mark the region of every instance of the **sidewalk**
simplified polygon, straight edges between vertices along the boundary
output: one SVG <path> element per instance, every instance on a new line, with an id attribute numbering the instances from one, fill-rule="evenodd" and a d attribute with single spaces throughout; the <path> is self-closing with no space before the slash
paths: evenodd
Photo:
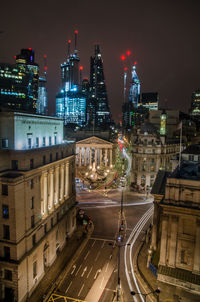
<path id="1" fill-rule="evenodd" d="M 93 232 L 93 228 L 90 229 L 86 237 L 81 236 L 83 237 L 80 238 L 80 232 L 82 231 L 82 227 L 78 226 L 76 230 L 72 236 L 68 241 L 63 249 L 60 253 L 55 261 L 45 274 L 43 278 L 38 285 L 29 298 L 27 298 L 27 301 L 32 302 L 36 302 L 47 301 L 51 294 L 58 284 L 62 272 L 67 265 L 79 254 L 80 254 L 83 248 L 84 248 L 90 237 L 92 232 Z"/>

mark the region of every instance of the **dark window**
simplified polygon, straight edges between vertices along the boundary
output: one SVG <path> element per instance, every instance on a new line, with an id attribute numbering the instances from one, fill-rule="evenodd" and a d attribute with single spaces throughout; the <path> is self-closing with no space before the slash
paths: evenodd
<path id="1" fill-rule="evenodd" d="M 18 160 L 12 160 L 12 170 L 18 170 Z"/>
<path id="2" fill-rule="evenodd" d="M 10 232 L 9 225 L 3 225 L 3 238 L 9 240 L 10 238 Z"/>
<path id="3" fill-rule="evenodd" d="M 33 277 L 34 279 L 37 275 L 37 261 L 33 262 Z"/>
<path id="4" fill-rule="evenodd" d="M 33 179 L 31 179 L 30 182 L 30 188 L 33 189 L 34 185 Z"/>
<path id="5" fill-rule="evenodd" d="M 8 205 L 2 205 L 2 217 L 6 219 L 9 218 L 9 209 Z"/>
<path id="6" fill-rule="evenodd" d="M 28 147 L 30 150 L 32 145 L 31 142 L 31 138 L 28 138 Z"/>
<path id="7" fill-rule="evenodd" d="M 31 209 L 34 209 L 34 197 L 32 197 L 31 200 Z"/>
<path id="8" fill-rule="evenodd" d="M 50 153 L 50 162 L 52 162 L 52 153 Z"/>
<path id="9" fill-rule="evenodd" d="M 33 214 L 31 217 L 31 227 L 34 228 L 35 224 L 35 219 Z"/>
<path id="10" fill-rule="evenodd" d="M 58 152 L 56 152 L 56 160 L 58 160 Z"/>
<path id="11" fill-rule="evenodd" d="M 4 301 L 14 302 L 14 292 L 13 288 L 5 286 L 4 293 Z"/>
<path id="12" fill-rule="evenodd" d="M 8 148 L 8 139 L 2 139 L 2 148 Z"/>
<path id="13" fill-rule="evenodd" d="M 2 184 L 2 195 L 4 195 L 8 196 L 8 185 L 6 184 Z"/>
<path id="14" fill-rule="evenodd" d="M 39 146 L 39 137 L 36 137 L 36 148 L 40 147 Z"/>
<path id="15" fill-rule="evenodd" d="M 43 137 L 43 146 L 46 146 L 46 139 L 47 138 Z"/>
<path id="16" fill-rule="evenodd" d="M 54 136 L 54 141 L 55 145 L 57 142 L 57 138 L 58 137 Z"/>
<path id="17" fill-rule="evenodd" d="M 49 136 L 49 146 L 53 145 L 52 144 L 51 136 Z"/>
<path id="18" fill-rule="evenodd" d="M 4 272 L 4 279 L 7 280 L 12 281 L 12 271 L 7 269 L 5 269 Z"/>
<path id="19" fill-rule="evenodd" d="M 4 246 L 4 256 L 6 259 L 10 259 L 10 247 Z"/>
<path id="20" fill-rule="evenodd" d="M 46 163 L 46 156 L 44 154 L 43 159 L 43 165 L 47 164 Z"/>
<path id="21" fill-rule="evenodd" d="M 32 245 L 34 246 L 36 243 L 36 237 L 35 233 L 32 237 Z"/>
<path id="22" fill-rule="evenodd" d="M 30 159 L 30 169 L 33 169 L 34 167 L 34 159 Z"/>
<path id="23" fill-rule="evenodd" d="M 57 223 L 59 220 L 59 214 L 58 212 L 56 218 L 57 216 Z"/>
<path id="24" fill-rule="evenodd" d="M 47 231 L 47 222 L 44 226 L 44 232 L 46 235 Z"/>
<path id="25" fill-rule="evenodd" d="M 53 216 L 51 219 L 51 227 L 53 227 Z"/>

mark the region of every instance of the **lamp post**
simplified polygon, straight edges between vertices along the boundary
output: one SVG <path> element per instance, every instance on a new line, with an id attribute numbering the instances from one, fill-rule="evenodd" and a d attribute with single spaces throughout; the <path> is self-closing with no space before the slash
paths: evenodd
<path id="1" fill-rule="evenodd" d="M 148 293 L 139 293 L 132 291 L 131 290 L 131 295 L 135 296 L 137 294 L 144 296 L 145 301 L 146 301 L 146 297 L 150 294 L 155 293 L 159 294 L 160 293 L 160 289 L 159 288 L 155 289 L 155 290 Z"/>

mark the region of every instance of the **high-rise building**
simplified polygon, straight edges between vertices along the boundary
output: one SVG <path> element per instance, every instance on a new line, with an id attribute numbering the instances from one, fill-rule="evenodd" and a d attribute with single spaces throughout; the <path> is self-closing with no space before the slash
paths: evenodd
<path id="1" fill-rule="evenodd" d="M 158 110 L 158 107 L 159 97 L 157 92 L 148 92 L 146 93 L 142 93 L 141 99 L 139 103 L 138 102 L 138 107 L 141 106 L 142 106 L 148 109 L 149 111 L 154 110 Z"/>
<path id="2" fill-rule="evenodd" d="M 9 64 L 1 63 L 0 66 L 0 107 L 9 109 L 14 110 L 19 110 L 31 112 L 36 112 L 35 104 L 33 98 L 33 75 L 26 65 L 22 64 Z"/>
<path id="3" fill-rule="evenodd" d="M 90 110 L 94 111 L 95 113 L 95 121 L 92 121 L 93 123 L 95 122 L 95 127 L 106 128 L 110 125 L 111 121 L 111 117 L 110 110 L 108 102 L 107 92 L 106 87 L 104 75 L 103 64 L 102 56 L 101 54 L 99 45 L 95 45 L 95 52 L 94 56 L 91 57 L 90 64 Z"/>
<path id="4" fill-rule="evenodd" d="M 0 301 L 27 301 L 49 268 L 54 262 L 66 243 L 66 235 L 71 236 L 76 227 L 75 169 L 75 145 L 71 142 L 63 141 L 63 121 L 57 118 L 14 112 L 0 112 L 0 118 L 1 122 L 0 133 L 0 205 L 1 212 L 0 227 L 0 265 L 1 269 L 0 280 Z"/>
<path id="5" fill-rule="evenodd" d="M 192 93 L 191 108 L 191 110 L 190 111 L 192 116 L 196 117 L 200 117 L 200 89 L 197 90 Z"/>
<path id="6" fill-rule="evenodd" d="M 62 86 L 61 91 L 57 94 L 56 99 L 56 115 L 64 119 L 64 124 L 76 124 L 80 126 L 84 125 L 86 122 L 86 94 L 82 90 L 80 81 L 79 66 L 80 59 L 78 55 L 78 52 L 75 48 L 73 54 L 68 54 L 67 61 L 61 64 L 61 70 Z"/>
<path id="7" fill-rule="evenodd" d="M 47 100 L 47 96 L 46 81 L 47 83 L 46 78 L 42 77 L 39 77 L 39 83 L 38 94 L 37 109 L 37 113 L 41 114 L 46 115 L 48 111 Z"/>
<path id="8" fill-rule="evenodd" d="M 137 109 L 140 98 L 140 82 L 138 76 L 136 72 L 136 66 L 135 64 L 132 68 L 132 77 L 131 86 L 129 92 L 129 101 L 133 104 L 135 109 Z"/>
<path id="9" fill-rule="evenodd" d="M 19 67 L 20 65 L 24 66 L 25 65 L 32 74 L 32 78 L 33 96 L 33 108 L 35 112 L 37 109 L 38 92 L 39 82 L 39 67 L 37 63 L 35 63 L 35 57 L 34 50 L 33 50 L 30 48 L 26 49 L 21 49 L 21 50 L 20 54 L 16 56 L 16 63 Z"/>

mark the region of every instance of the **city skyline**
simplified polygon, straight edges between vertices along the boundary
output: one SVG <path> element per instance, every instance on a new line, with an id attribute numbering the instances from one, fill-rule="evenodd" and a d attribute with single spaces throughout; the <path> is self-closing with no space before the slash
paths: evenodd
<path id="1" fill-rule="evenodd" d="M 30 47 L 35 50 L 35 60 L 40 66 L 40 75 L 44 68 L 43 55 L 47 54 L 48 73 L 47 78 L 49 113 L 55 112 L 56 93 L 61 86 L 60 75 L 60 65 L 67 56 L 67 40 L 72 39 L 72 48 L 74 48 L 74 32 L 76 28 L 79 32 L 77 43 L 80 57 L 80 62 L 83 67 L 83 77 L 89 77 L 90 57 L 93 53 L 94 44 L 100 44 L 104 61 L 104 70 L 108 93 L 108 98 L 113 118 L 117 120 L 122 111 L 123 93 L 123 66 L 119 57 L 129 49 L 132 53 L 129 61 L 137 61 L 137 71 L 141 84 L 141 93 L 155 91 L 159 93 L 161 106 L 186 111 L 190 106 L 192 92 L 199 88 L 199 58 L 200 42 L 197 38 L 199 34 L 198 15 L 200 4 L 196 1 L 169 1 L 165 3 L 158 1 L 147 2 L 143 0 L 139 3 L 135 1 L 124 1 L 123 5 L 112 1 L 107 2 L 103 1 L 101 3 L 89 1 L 84 2 L 78 1 L 76 6 L 59 0 L 56 6 L 53 1 L 35 2 L 34 9 L 30 10 L 23 1 L 11 11 L 8 3 L 2 4 L 2 16 L 0 24 L 0 41 L 1 45 L 0 52 L 0 62 L 14 63 L 14 57 L 20 49 Z M 128 61 L 129 75 L 132 69 Z"/>

